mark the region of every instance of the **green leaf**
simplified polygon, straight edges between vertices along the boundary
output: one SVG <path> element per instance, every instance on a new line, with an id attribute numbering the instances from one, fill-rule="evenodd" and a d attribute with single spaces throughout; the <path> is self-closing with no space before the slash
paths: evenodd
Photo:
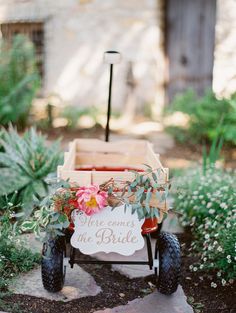
<path id="1" fill-rule="evenodd" d="M 9 158 L 6 153 L 0 152 L 0 165 L 4 167 L 8 167 L 13 169 L 11 170 L 19 170 L 19 167 L 13 162 Z"/>
<path id="2" fill-rule="evenodd" d="M 64 214 L 60 214 L 58 218 L 58 223 L 62 224 L 67 221 L 68 221 L 68 219 L 66 215 Z"/>
<path id="3" fill-rule="evenodd" d="M 39 180 L 37 180 L 33 182 L 32 187 L 34 194 L 38 196 L 40 198 L 42 198 L 46 196 L 47 192 L 44 185 L 43 181 Z"/>
<path id="4" fill-rule="evenodd" d="M 56 223 L 58 224 L 52 224 L 51 227 L 55 229 L 59 229 L 62 230 L 63 228 L 63 224 Z"/>
<path id="5" fill-rule="evenodd" d="M 142 187 L 136 191 L 135 194 L 136 198 L 141 198 L 142 194 L 143 194 L 145 189 L 143 188 L 145 187 Z"/>
<path id="6" fill-rule="evenodd" d="M 15 213 L 14 216 L 15 218 L 19 218 L 25 216 L 25 213 L 23 212 L 17 212 L 19 213 Z"/>
<path id="7" fill-rule="evenodd" d="M 143 163 L 143 165 L 150 169 L 151 169 L 153 168 L 149 165 L 145 163 Z"/>
<path id="8" fill-rule="evenodd" d="M 135 188 L 137 185 L 137 181 L 135 179 L 130 185 L 131 188 Z"/>
<path id="9" fill-rule="evenodd" d="M 14 171 L 8 168 L 1 168 L 0 171 L 0 182 L 1 180 L 0 189 L 0 196 L 7 195 L 12 193 L 17 190 L 19 190 L 26 186 L 30 182 L 30 178 L 26 176 L 22 175 L 22 173 Z"/>
<path id="10" fill-rule="evenodd" d="M 26 221 L 22 223 L 21 227 L 22 231 L 24 231 L 33 230 L 36 224 L 36 222 L 34 221 Z"/>
<path id="11" fill-rule="evenodd" d="M 159 184 L 155 182 L 152 183 L 153 188 L 158 188 L 159 186 Z"/>
<path id="12" fill-rule="evenodd" d="M 152 195 L 151 189 L 150 187 L 146 194 L 145 206 L 148 211 L 150 211 L 149 205 L 150 207 L 150 202 Z"/>
<path id="13" fill-rule="evenodd" d="M 109 185 L 108 191 L 108 195 L 111 195 L 113 192 L 113 188 L 110 186 Z"/>
<path id="14" fill-rule="evenodd" d="M 58 220 L 59 216 L 59 213 L 54 212 L 51 216 L 50 218 L 50 222 L 52 223 Z"/>
<path id="15" fill-rule="evenodd" d="M 155 182 L 157 182 L 157 176 L 153 171 L 152 173 L 152 177 Z"/>
<path id="16" fill-rule="evenodd" d="M 160 213 L 158 208 L 153 208 L 153 215 L 158 218 L 160 217 Z"/>
<path id="17" fill-rule="evenodd" d="M 69 220 L 68 220 L 63 223 L 63 227 L 64 229 L 68 228 L 70 224 Z"/>

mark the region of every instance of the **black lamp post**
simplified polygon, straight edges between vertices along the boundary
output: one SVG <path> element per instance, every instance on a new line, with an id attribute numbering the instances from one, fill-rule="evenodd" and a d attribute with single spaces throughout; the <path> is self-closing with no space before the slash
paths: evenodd
<path id="1" fill-rule="evenodd" d="M 110 64 L 110 73 L 109 90 L 108 101 L 107 116 L 107 120 L 105 132 L 105 141 L 108 142 L 109 140 L 109 134 L 110 128 L 109 130 L 109 125 L 111 110 L 111 102 L 112 88 L 113 70 L 113 64 L 116 64 L 120 62 L 121 60 L 121 55 L 119 52 L 115 51 L 106 51 L 104 54 L 104 63 Z"/>

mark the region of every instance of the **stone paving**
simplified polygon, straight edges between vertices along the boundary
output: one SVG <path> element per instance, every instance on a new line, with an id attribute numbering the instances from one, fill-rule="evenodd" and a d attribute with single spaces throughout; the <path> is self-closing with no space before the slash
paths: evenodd
<path id="1" fill-rule="evenodd" d="M 136 299 L 130 302 L 126 305 L 120 306 L 110 309 L 100 310 L 93 313 L 153 313 L 193 313 L 193 309 L 186 301 L 186 297 L 183 292 L 182 288 L 179 287 L 174 295 L 168 296 L 163 295 L 156 291 L 149 295 L 141 299 Z"/>
<path id="2" fill-rule="evenodd" d="M 65 284 L 63 288 L 60 292 L 56 293 L 50 293 L 46 291 L 43 287 L 41 279 L 41 269 L 40 267 L 20 276 L 17 280 L 13 282 L 11 288 L 10 286 L 11 291 L 17 294 L 21 294 L 33 296 L 43 298 L 50 300 L 63 301 L 68 301 L 88 296 L 94 296 L 101 292 L 101 289 L 96 283 L 92 276 L 76 264 L 72 270 L 68 265 L 66 271 L 66 275 Z"/>
<path id="3" fill-rule="evenodd" d="M 149 269 L 148 265 L 115 265 L 117 264 L 111 266 L 113 271 L 117 271 L 121 274 L 131 279 L 134 278 L 140 277 L 144 277 L 154 274 L 153 270 Z M 101 252 L 93 255 L 91 256 L 95 257 L 100 260 L 106 260 L 113 261 L 111 260 L 120 261 L 124 260 L 129 261 L 146 261 L 147 259 L 147 252 L 146 243 L 144 247 L 144 248 L 135 252 L 133 255 L 129 256 L 123 256 L 119 254 L 115 253 L 106 253 L 108 254 Z M 152 242 L 152 246 L 154 252 L 155 245 L 155 241 L 153 238 Z"/>

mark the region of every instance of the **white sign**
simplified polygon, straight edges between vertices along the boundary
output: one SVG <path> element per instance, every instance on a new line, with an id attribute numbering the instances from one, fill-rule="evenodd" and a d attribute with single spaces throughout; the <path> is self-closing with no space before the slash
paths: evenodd
<path id="1" fill-rule="evenodd" d="M 141 227 L 144 221 L 144 220 L 139 221 L 137 214 L 131 214 L 131 209 L 128 207 L 125 213 L 124 206 L 120 206 L 112 210 L 112 208 L 108 206 L 98 213 L 88 217 L 84 212 L 79 211 L 75 211 L 71 218 L 74 220 L 75 230 L 71 239 L 71 245 L 74 247 L 79 249 L 82 253 L 90 255 L 99 252 L 115 252 L 127 256 L 131 255 L 136 251 L 142 249 L 144 245 L 144 240 L 141 234 Z"/>

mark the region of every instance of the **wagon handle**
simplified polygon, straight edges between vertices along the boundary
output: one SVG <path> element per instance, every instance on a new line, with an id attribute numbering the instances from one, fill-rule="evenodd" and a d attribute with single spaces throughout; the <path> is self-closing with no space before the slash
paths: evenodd
<path id="1" fill-rule="evenodd" d="M 110 131 L 109 125 L 111 110 L 111 100 L 112 88 L 113 70 L 113 64 L 115 64 L 120 63 L 121 59 L 121 55 L 119 52 L 115 51 L 106 51 L 104 54 L 104 63 L 110 64 L 110 71 L 109 90 L 108 99 L 107 116 L 107 120 L 105 132 L 105 141 L 107 142 L 109 141 L 109 137 Z"/>

